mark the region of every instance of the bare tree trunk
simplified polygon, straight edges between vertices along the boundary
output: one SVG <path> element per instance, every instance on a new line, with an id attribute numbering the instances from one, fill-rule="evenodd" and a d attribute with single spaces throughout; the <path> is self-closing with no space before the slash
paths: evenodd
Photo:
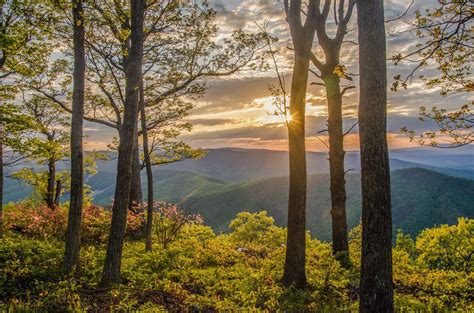
<path id="1" fill-rule="evenodd" d="M 2 123 L 1 122 L 1 115 L 0 117 L 0 238 L 3 238 L 3 194 L 4 176 L 4 172 L 3 153 L 3 144 L 4 128 Z"/>
<path id="2" fill-rule="evenodd" d="M 102 274 L 101 285 L 106 286 L 120 281 L 122 252 L 123 248 L 126 226 L 127 213 L 129 204 L 132 175 L 132 165 L 134 142 L 137 131 L 137 123 L 140 85 L 142 69 L 143 47 L 143 25 L 145 6 L 145 0 L 131 0 L 131 45 L 128 65 L 126 70 L 127 78 L 125 106 L 123 125 L 121 131 L 118 159 L 117 179 L 116 186 L 111 227 L 104 266 Z"/>
<path id="3" fill-rule="evenodd" d="M 129 209 L 131 211 L 137 213 L 143 200 L 142 190 L 141 185 L 141 179 L 140 175 L 141 171 L 140 160 L 140 155 L 138 139 L 138 135 L 136 135 L 134 140 L 134 144 L 132 160 L 132 179 L 130 192 Z"/>
<path id="4" fill-rule="evenodd" d="M 84 181 L 83 158 L 83 129 L 84 107 L 85 77 L 85 43 L 84 14 L 82 4 L 82 0 L 72 0 L 73 7 L 72 12 L 73 13 L 74 35 L 73 39 L 74 43 L 74 73 L 72 113 L 71 134 L 71 179 L 70 206 L 68 216 L 68 223 L 65 241 L 65 252 L 63 268 L 65 273 L 69 273 L 79 267 L 80 261 L 81 235 L 81 230 L 83 203 L 83 185 Z"/>
<path id="5" fill-rule="evenodd" d="M 336 74 L 331 74 L 323 78 L 326 86 L 326 90 L 328 105 L 328 124 L 329 146 L 330 182 L 332 227 L 333 251 L 336 257 L 342 264 L 347 266 L 349 261 L 348 256 L 349 247 L 348 244 L 348 236 L 346 216 L 346 200 L 345 177 L 344 161 L 345 153 L 343 143 L 344 138 L 342 116 L 342 97 L 340 89 L 340 81 Z"/>
<path id="6" fill-rule="evenodd" d="M 54 201 L 55 190 L 56 174 L 56 163 L 54 159 L 50 159 L 48 162 L 48 172 L 47 191 L 45 200 L 47 205 L 50 209 L 54 209 L 55 208 Z"/>
<path id="7" fill-rule="evenodd" d="M 3 238 L 4 233 L 3 228 L 3 199 L 4 187 L 3 189 L 4 183 L 4 162 L 3 158 L 4 140 L 4 126 L 2 122 L 2 116 L 0 111 L 0 238 Z M 3 67 L 6 61 L 5 49 L 0 49 L 0 70 L 3 71 Z M 4 25 L 3 9 L 3 5 L 0 5 L 0 24 L 3 29 Z M 3 84 L 3 80 L 0 80 L 0 88 Z M 0 105 L 4 105 L 1 102 Z"/>
<path id="8" fill-rule="evenodd" d="M 358 12 L 360 80 L 360 96 L 359 119 L 361 163 L 362 195 L 363 200 L 362 215 L 362 248 L 360 294 L 360 312 L 393 312 L 392 259 L 392 250 L 391 246 L 392 234 L 390 180 L 390 174 L 386 132 L 387 93 L 386 62 L 386 50 L 384 21 L 383 0 L 366 0 L 357 2 Z"/>
<path id="9" fill-rule="evenodd" d="M 58 179 L 57 181 L 56 179 L 56 184 L 54 200 L 54 205 L 55 207 L 59 207 L 60 202 L 60 198 L 62 190 L 62 183 L 60 179 Z"/>
<path id="10" fill-rule="evenodd" d="M 153 179 L 153 175 L 152 168 L 149 151 L 148 141 L 148 137 L 146 121 L 146 117 L 144 97 L 143 79 L 140 85 L 140 101 L 141 123 L 143 142 L 143 147 L 145 163 L 147 178 L 147 212 L 146 231 L 146 235 L 145 252 L 152 252 L 152 238 L 153 216 L 154 203 L 153 186 L 154 186 Z"/>
<path id="11" fill-rule="evenodd" d="M 306 203 L 307 181 L 306 161 L 305 138 L 305 116 L 306 94 L 309 64 L 309 58 L 296 52 L 292 78 L 290 108 L 291 120 L 288 126 L 289 150 L 290 183 L 289 190 L 287 242 L 283 282 L 285 286 L 293 285 L 299 288 L 303 287 L 307 284 L 305 271 L 306 231 Z"/>
<path id="12" fill-rule="evenodd" d="M 319 75 L 315 72 L 317 76 L 323 80 L 326 90 L 328 109 L 328 124 L 329 146 L 331 205 L 332 225 L 333 253 L 343 266 L 348 267 L 350 264 L 349 260 L 348 239 L 347 223 L 346 218 L 346 201 L 345 178 L 344 161 L 345 153 L 343 144 L 344 140 L 342 112 L 342 98 L 344 91 L 341 92 L 340 85 L 340 79 L 335 70 L 340 66 L 340 50 L 347 32 L 347 27 L 352 15 L 356 0 L 349 0 L 346 7 L 345 1 L 339 1 L 325 0 L 322 10 L 320 12 L 320 1 L 313 1 L 316 14 L 316 31 L 318 42 L 324 53 L 324 62 L 319 59 L 317 55 L 311 52 L 311 61 L 320 73 Z M 327 28 L 329 24 L 327 19 L 331 10 L 333 6 L 336 23 L 335 36 L 329 36 Z"/>

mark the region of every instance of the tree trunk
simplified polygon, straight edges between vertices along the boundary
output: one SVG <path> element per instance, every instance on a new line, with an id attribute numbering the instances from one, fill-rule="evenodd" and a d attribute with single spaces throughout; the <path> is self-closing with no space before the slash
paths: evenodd
<path id="1" fill-rule="evenodd" d="M 141 204 L 143 200 L 142 190 L 141 185 L 141 179 L 140 175 L 141 171 L 140 160 L 140 155 L 138 139 L 138 135 L 136 135 L 134 140 L 134 144 L 132 160 L 132 179 L 131 184 L 129 206 L 129 210 L 135 213 L 137 213 L 140 209 Z"/>
<path id="2" fill-rule="evenodd" d="M 306 284 L 305 264 L 306 238 L 306 202 L 307 180 L 306 161 L 305 138 L 305 116 L 306 94 L 309 64 L 309 58 L 296 52 L 292 78 L 290 108 L 291 120 L 288 126 L 290 182 L 289 190 L 287 242 L 286 254 L 283 281 L 283 285 L 288 286 L 293 285 L 298 288 L 303 288 Z"/>
<path id="3" fill-rule="evenodd" d="M 107 286 L 120 280 L 122 253 L 126 227 L 126 222 L 130 196 L 134 141 L 137 133 L 137 122 L 139 98 L 139 92 L 142 69 L 143 47 L 143 25 L 145 5 L 145 0 L 131 0 L 131 45 L 128 65 L 126 70 L 127 78 L 124 119 L 120 139 L 118 159 L 117 177 L 115 195 L 115 199 L 112 211 L 112 220 L 105 261 L 100 285 Z"/>
<path id="4" fill-rule="evenodd" d="M 62 183 L 60 179 L 56 180 L 56 185 L 55 192 L 54 203 L 55 207 L 59 207 L 60 202 L 60 198 L 62 190 Z"/>
<path id="5" fill-rule="evenodd" d="M 390 175 L 386 131 L 387 91 L 386 64 L 386 50 L 384 21 L 383 0 L 366 0 L 357 2 L 358 10 L 360 81 L 360 97 L 359 120 L 361 164 L 362 208 L 362 248 L 360 294 L 360 312 L 393 312 L 392 259 L 392 249 L 391 245 L 392 233 L 390 183 Z"/>
<path id="6" fill-rule="evenodd" d="M 3 195 L 4 175 L 3 152 L 3 142 L 4 130 L 3 125 L 1 122 L 1 115 L 0 117 L 0 238 L 3 238 Z"/>
<path id="7" fill-rule="evenodd" d="M 346 201 L 345 178 L 344 160 L 345 154 L 343 143 L 344 138 L 342 116 L 342 97 L 340 89 L 340 80 L 335 74 L 331 74 L 323 78 L 326 86 L 326 91 L 328 106 L 328 124 L 329 146 L 330 181 L 331 203 L 332 229 L 333 248 L 333 252 L 336 257 L 342 264 L 347 266 L 349 261 L 348 255 L 349 251 L 348 242 L 348 236 L 346 216 Z"/>
<path id="8" fill-rule="evenodd" d="M 84 107 L 85 77 L 85 43 L 84 14 L 82 6 L 82 0 L 73 0 L 73 7 L 72 11 L 73 15 L 74 33 L 74 73 L 72 113 L 71 134 L 71 179 L 70 206 L 68 216 L 68 223 L 65 241 L 65 252 L 63 268 L 66 275 L 79 267 L 80 261 L 81 233 L 81 225 L 82 221 L 84 172 L 83 167 L 83 129 Z"/>
<path id="9" fill-rule="evenodd" d="M 45 200 L 47 205 L 50 209 L 54 209 L 55 207 L 54 202 L 56 175 L 56 163 L 54 159 L 50 159 L 48 162 L 48 172 L 47 191 Z"/>
<path id="10" fill-rule="evenodd" d="M 145 163 L 147 179 L 147 212 L 146 233 L 146 237 L 145 252 L 152 252 L 152 238 L 153 216 L 154 203 L 153 186 L 153 175 L 151 162 L 149 153 L 148 138 L 146 122 L 146 115 L 145 108 L 144 95 L 143 80 L 140 86 L 140 101 L 141 123 L 143 142 L 143 147 Z"/>

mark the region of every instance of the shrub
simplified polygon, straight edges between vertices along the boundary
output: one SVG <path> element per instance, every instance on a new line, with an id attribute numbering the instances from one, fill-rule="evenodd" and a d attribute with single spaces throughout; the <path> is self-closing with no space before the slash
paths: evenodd
<path id="1" fill-rule="evenodd" d="M 172 245 L 165 249 L 158 245 L 151 253 L 144 253 L 144 242 L 129 240 L 125 242 L 122 261 L 123 284 L 104 290 L 96 287 L 100 279 L 105 253 L 104 245 L 92 241 L 81 250 L 81 269 L 75 278 L 63 280 L 60 270 L 63 254 L 63 242 L 54 237 L 35 236 L 25 233 L 8 232 L 0 244 L 0 311 L 140 311 L 144 312 L 164 310 L 177 311 L 284 311 L 295 312 L 312 311 L 357 311 L 358 263 L 349 269 L 343 268 L 332 253 L 331 245 L 311 238 L 307 239 L 307 275 L 309 286 L 303 290 L 283 287 L 280 282 L 283 272 L 285 253 L 285 229 L 274 226 L 265 214 L 253 214 L 247 213 L 236 218 L 234 232 L 216 235 L 209 227 L 194 223 L 183 224 Z M 447 269 L 444 262 L 432 261 L 447 251 L 440 238 L 451 237 L 454 243 L 465 244 L 461 249 L 470 249 L 472 220 L 460 219 L 458 225 L 437 227 L 423 232 L 415 241 L 401 233 L 393 250 L 393 268 L 396 309 L 402 311 L 448 311 L 453 310 L 469 312 L 474 310 L 472 292 L 474 277 L 470 266 L 463 264 Z M 98 231 L 88 238 L 98 238 L 103 233 L 97 229 L 108 229 L 110 213 L 99 207 L 85 209 L 85 232 L 91 230 Z M 351 232 L 351 258 L 356 258 L 360 248 L 360 226 Z M 249 234 L 241 233 L 242 229 L 251 229 Z M 457 244 L 449 248 L 460 249 Z M 245 243 L 246 249 L 239 249 Z"/>
<path id="2" fill-rule="evenodd" d="M 199 215 L 188 214 L 176 205 L 160 202 L 154 205 L 158 207 L 153 219 L 154 223 L 155 233 L 159 243 L 166 249 L 170 243 L 176 240 L 184 226 L 190 224 L 202 224 L 203 220 Z"/>
<path id="3" fill-rule="evenodd" d="M 4 212 L 5 230 L 6 230 L 32 237 L 47 238 L 52 237 L 63 240 L 67 225 L 67 207 L 59 207 L 55 209 L 51 209 L 44 205 L 35 206 L 29 201 L 18 204 L 10 204 L 4 207 Z M 89 244 L 106 242 L 110 228 L 111 212 L 106 210 L 102 207 L 91 205 L 84 207 L 83 212 L 82 241 Z M 130 212 L 127 215 L 127 236 L 135 238 L 140 235 L 144 221 L 144 214 Z"/>
<path id="4" fill-rule="evenodd" d="M 470 272 L 474 271 L 474 220 L 470 220 L 465 218 L 459 218 L 457 225 L 447 226 L 449 225 L 442 225 L 439 227 L 424 230 L 418 237 L 416 241 L 416 247 L 419 252 L 418 260 L 433 269 L 441 269 Z"/>
<path id="5" fill-rule="evenodd" d="M 5 207 L 5 229 L 30 236 L 37 237 L 56 237 L 61 238 L 65 233 L 67 217 L 67 211 L 63 208 L 57 208 L 53 210 L 44 205 L 36 206 L 32 205 L 32 202 L 27 202 L 20 204 L 10 204 Z"/>

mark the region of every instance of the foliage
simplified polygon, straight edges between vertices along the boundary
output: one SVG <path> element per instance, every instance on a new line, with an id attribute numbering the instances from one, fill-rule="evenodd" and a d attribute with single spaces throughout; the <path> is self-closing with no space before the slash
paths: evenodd
<path id="1" fill-rule="evenodd" d="M 240 30 L 234 32 L 226 38 L 218 38 L 218 28 L 216 24 L 216 13 L 206 2 L 196 5 L 183 1 L 153 1 L 147 5 L 144 23 L 143 98 L 145 109 L 146 126 L 153 141 L 150 154 L 165 150 L 167 162 L 174 161 L 197 154 L 202 156 L 203 150 L 192 151 L 189 146 L 177 140 L 176 137 L 192 128 L 191 122 L 183 120 L 193 107 L 193 100 L 202 96 L 207 88 L 203 79 L 207 77 L 228 76 L 246 68 L 257 69 L 264 63 L 257 53 L 262 47 L 262 34 L 250 34 Z M 85 120 L 107 126 L 117 130 L 119 135 L 123 122 L 127 64 L 130 46 L 130 8 L 128 2 L 115 1 L 112 6 L 105 2 L 95 1 L 84 7 L 85 30 L 87 61 L 86 65 Z M 65 111 L 71 112 L 70 102 L 71 60 L 69 16 L 64 14 L 69 9 L 61 7 L 68 4 L 57 3 L 56 17 L 55 42 L 64 41 L 69 46 L 61 48 L 62 58 L 43 57 L 42 63 L 34 63 L 44 75 L 30 76 L 23 79 L 24 86 L 54 101 Z M 165 159 L 158 152 L 157 162 Z"/>
<path id="2" fill-rule="evenodd" d="M 40 205 L 38 206 L 33 203 L 26 202 L 22 204 L 10 204 L 5 207 L 4 215 L 5 229 L 28 236 L 41 238 L 50 237 L 62 238 L 65 231 L 65 226 L 67 222 L 67 216 L 63 208 L 53 210 L 44 205 Z"/>
<path id="3" fill-rule="evenodd" d="M 107 290 L 97 288 L 104 256 L 104 245 L 96 241 L 89 241 L 81 252 L 82 267 L 76 278 L 64 280 L 61 276 L 61 263 L 63 243 L 53 236 L 45 238 L 16 234 L 10 230 L 4 240 L 0 242 L 0 310 L 49 311 L 118 311 L 203 310 L 333 311 L 338 310 L 357 310 L 358 262 L 349 270 L 343 269 L 333 255 L 329 244 L 308 238 L 307 253 L 309 289 L 302 290 L 282 287 L 279 282 L 283 269 L 285 246 L 285 230 L 274 226 L 270 218 L 264 213 L 242 213 L 232 222 L 234 231 L 228 234 L 215 235 L 209 227 L 194 223 L 184 225 L 175 240 L 165 249 L 159 246 L 149 253 L 143 253 L 143 243 L 138 241 L 127 241 L 124 248 L 123 267 L 124 283 Z M 448 270 L 442 264 L 424 256 L 426 252 L 446 254 L 446 247 L 439 243 L 440 238 L 450 238 L 464 248 L 472 247 L 472 220 L 460 219 L 457 225 L 427 229 L 411 245 L 409 237 L 400 233 L 397 245 L 394 249 L 394 275 L 397 309 L 423 311 L 472 310 L 472 289 L 473 277 L 472 267 L 454 267 Z M 360 249 L 360 226 L 351 232 L 351 258 L 359 258 L 355 255 Z M 85 225 L 92 220 L 90 215 L 94 214 L 98 218 L 92 223 L 99 223 L 105 210 L 95 206 L 85 217 Z M 252 237 L 243 236 L 242 229 L 252 229 Z"/>
<path id="4" fill-rule="evenodd" d="M 395 64 L 402 62 L 415 62 L 416 65 L 405 78 L 400 75 L 395 75 L 392 90 L 396 90 L 407 87 L 407 82 L 412 79 L 417 71 L 431 63 L 436 65 L 439 75 L 434 77 L 428 77 L 420 76 L 425 82 L 428 87 L 440 87 L 442 96 L 454 93 L 464 92 L 468 93 L 474 91 L 474 84 L 471 73 L 472 57 L 474 53 L 473 48 L 472 5 L 470 0 L 448 0 L 439 2 L 439 6 L 432 9 L 427 9 L 423 12 L 416 11 L 414 21 L 404 20 L 410 27 L 409 31 L 415 33 L 422 42 L 417 44 L 415 50 L 404 55 L 400 53 L 392 58 Z M 426 132 L 419 134 L 405 128 L 401 129 L 412 141 L 422 145 L 429 145 L 434 147 L 449 148 L 462 146 L 474 142 L 472 129 L 473 125 L 472 102 L 461 105 L 459 109 L 451 111 L 434 107 L 429 111 L 424 107 L 420 107 L 420 120 L 425 122 L 434 121 L 440 130 Z"/>
<path id="5" fill-rule="evenodd" d="M 245 248 L 254 247 L 277 247 L 283 245 L 285 242 L 285 234 L 282 229 L 275 226 L 273 218 L 268 216 L 266 211 L 261 211 L 256 213 L 242 212 L 237 214 L 236 218 L 231 221 L 229 227 L 232 231 L 230 237 L 233 241 L 238 242 Z"/>
<path id="6" fill-rule="evenodd" d="M 470 70 L 473 52 L 472 37 L 473 28 L 471 24 L 472 14 L 471 4 L 469 0 L 444 0 L 439 2 L 439 7 L 416 12 L 414 21 L 403 19 L 409 26 L 409 31 L 413 33 L 422 41 L 416 45 L 416 49 L 405 55 L 399 53 L 392 58 L 395 64 L 405 61 L 416 62 L 416 66 L 405 79 L 397 74 L 393 87 L 394 91 L 400 87 L 406 88 L 408 80 L 412 79 L 417 70 L 427 65 L 433 60 L 441 75 L 434 78 L 426 78 L 421 76 L 426 82 L 429 87 L 442 87 L 442 94 L 445 95 L 449 93 L 474 90 L 474 86 Z"/>
<path id="7" fill-rule="evenodd" d="M 63 206 L 53 210 L 44 205 L 35 205 L 35 203 L 27 201 L 19 204 L 10 204 L 4 207 L 4 229 L 27 237 L 38 238 L 63 239 L 65 234 L 67 223 L 67 207 Z M 106 242 L 110 228 L 111 212 L 101 207 L 91 205 L 84 207 L 83 212 L 82 234 L 81 239 L 83 243 L 90 244 L 96 244 Z M 131 238 L 136 238 L 141 232 L 144 222 L 143 214 L 137 214 L 130 212 L 127 216 L 127 236 Z"/>
<path id="8" fill-rule="evenodd" d="M 414 240 L 400 232 L 397 237 L 397 245 L 393 252 L 394 266 L 394 282 L 397 293 L 398 306 L 418 310 L 439 310 L 454 309 L 467 311 L 472 310 L 472 287 L 474 279 L 473 272 L 474 259 L 472 259 L 474 242 L 473 219 L 459 218 L 457 225 L 443 225 L 425 230 Z"/>
<path id="9" fill-rule="evenodd" d="M 449 111 L 435 107 L 428 111 L 425 107 L 420 107 L 420 120 L 424 122 L 428 122 L 432 121 L 436 123 L 438 127 L 438 131 L 430 131 L 418 134 L 404 127 L 400 130 L 407 135 L 412 142 L 416 142 L 421 145 L 427 145 L 435 147 L 447 148 L 458 147 L 470 144 L 474 142 L 474 133 L 472 129 L 474 128 L 474 115 L 472 111 L 474 103 L 469 103 L 454 111 Z"/>
<path id="10" fill-rule="evenodd" d="M 424 230 L 417 238 L 416 243 L 416 247 L 419 252 L 418 258 L 420 262 L 426 264 L 429 268 L 436 269 L 440 269 L 456 271 L 464 271 L 469 273 L 474 271 L 474 220 L 460 218 L 457 225 L 447 226 L 449 225 L 443 225 L 437 228 Z"/>
<path id="11" fill-rule="evenodd" d="M 192 215 L 187 213 L 176 205 L 165 203 L 155 203 L 154 208 L 157 212 L 154 217 L 154 225 L 155 231 L 158 241 L 162 246 L 165 249 L 178 237 L 183 227 L 189 224 L 202 224 L 202 218 L 198 215 Z"/>

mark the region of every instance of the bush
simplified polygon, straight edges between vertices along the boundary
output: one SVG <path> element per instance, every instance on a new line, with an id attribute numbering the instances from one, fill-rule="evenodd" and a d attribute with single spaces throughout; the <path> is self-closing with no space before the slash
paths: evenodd
<path id="1" fill-rule="evenodd" d="M 18 204 L 9 204 L 5 206 L 4 211 L 5 230 L 37 238 L 50 238 L 63 239 L 66 231 L 68 211 L 66 207 L 59 207 L 55 209 L 51 209 L 46 206 L 35 206 L 29 201 Z M 102 243 L 106 242 L 110 228 L 111 212 L 99 206 L 91 205 L 83 208 L 82 242 L 87 244 Z M 144 222 L 144 214 L 129 212 L 127 216 L 127 237 L 137 238 L 141 233 Z"/>
<path id="2" fill-rule="evenodd" d="M 19 204 L 10 204 L 4 207 L 5 230 L 9 230 L 29 236 L 46 238 L 47 237 L 51 237 L 62 238 L 66 230 L 67 218 L 67 211 L 63 208 L 57 208 L 53 210 L 44 205 L 38 206 L 34 206 L 32 202 L 26 202 Z"/>
<path id="3" fill-rule="evenodd" d="M 459 271 L 464 271 L 468 273 L 474 271 L 474 220 L 470 220 L 465 218 L 460 218 L 457 225 L 447 226 L 449 225 L 443 225 L 439 227 L 424 230 L 417 238 L 416 242 L 416 246 L 419 256 L 418 261 L 425 264 L 432 269 L 441 269 Z"/>
<path id="4" fill-rule="evenodd" d="M 232 223 L 234 231 L 228 234 L 216 235 L 209 227 L 195 223 L 185 224 L 173 242 L 165 249 L 158 244 L 151 253 L 144 253 L 144 242 L 130 240 L 125 242 L 122 261 L 123 284 L 115 286 L 109 290 L 97 288 L 103 265 L 105 250 L 104 245 L 92 241 L 81 250 L 81 268 L 75 279 L 63 280 L 60 270 L 63 253 L 63 242 L 54 237 L 35 236 L 26 233 L 16 234 L 10 231 L 0 243 L 0 311 L 135 311 L 150 312 L 162 310 L 181 311 L 261 310 L 298 312 L 303 311 L 357 311 L 357 298 L 359 267 L 357 262 L 349 269 L 344 269 L 333 255 L 330 244 L 307 238 L 307 274 L 309 287 L 304 290 L 283 287 L 280 282 L 283 272 L 285 253 L 285 229 L 274 226 L 272 220 L 263 213 L 252 214 L 247 213 L 238 216 Z M 458 225 L 438 227 L 425 231 L 414 240 L 400 232 L 393 251 L 395 302 L 397 310 L 414 311 L 473 311 L 472 287 L 474 283 L 472 268 L 463 264 L 447 269 L 444 262 L 432 261 L 447 251 L 440 238 L 451 236 L 454 242 L 470 244 L 472 220 L 460 219 Z M 87 209 L 84 227 L 98 232 L 90 234 L 90 238 L 99 238 L 103 232 L 98 229 L 108 229 L 109 212 L 97 207 Z M 357 259 L 357 254 L 360 250 L 360 226 L 351 232 L 351 258 Z M 465 245 L 461 249 L 468 249 L 473 246 Z M 243 229 L 251 230 L 244 234 Z"/>

